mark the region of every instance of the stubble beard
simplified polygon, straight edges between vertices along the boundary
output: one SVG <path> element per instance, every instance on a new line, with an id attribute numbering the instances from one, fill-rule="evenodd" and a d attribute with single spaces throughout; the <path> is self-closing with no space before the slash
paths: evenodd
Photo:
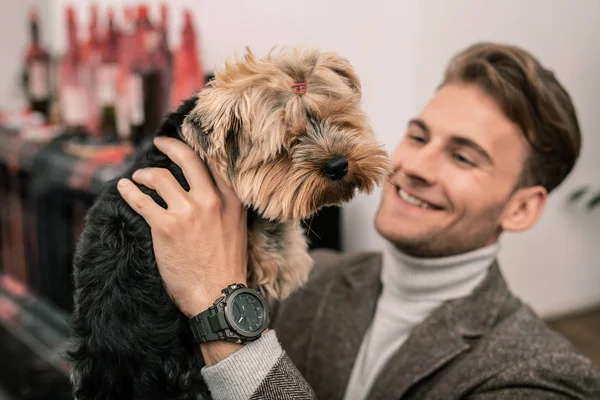
<path id="1" fill-rule="evenodd" d="M 452 224 L 434 232 L 426 232 L 413 237 L 402 236 L 384 233 L 376 224 L 377 232 L 403 253 L 413 257 L 428 258 L 446 257 L 461 254 L 484 247 L 494 242 L 500 232 L 498 224 L 498 219 L 502 211 L 502 207 L 498 207 L 486 215 L 466 221 L 460 217 Z"/>

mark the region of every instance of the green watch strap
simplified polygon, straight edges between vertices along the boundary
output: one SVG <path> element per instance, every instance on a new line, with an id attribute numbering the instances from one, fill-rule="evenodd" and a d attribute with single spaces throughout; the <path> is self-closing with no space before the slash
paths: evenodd
<path id="1" fill-rule="evenodd" d="M 229 327 L 225 319 L 225 314 L 215 306 L 211 306 L 206 310 L 195 316 L 189 320 L 189 324 L 196 342 L 203 343 L 220 340 L 226 340 L 227 336 L 225 330 L 229 328 Z"/>

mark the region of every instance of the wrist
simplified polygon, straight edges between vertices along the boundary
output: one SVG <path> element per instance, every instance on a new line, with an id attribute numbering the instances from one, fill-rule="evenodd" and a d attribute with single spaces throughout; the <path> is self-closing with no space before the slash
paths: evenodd
<path id="1" fill-rule="evenodd" d="M 216 364 L 221 361 L 227 358 L 232 354 L 241 349 L 243 345 L 238 343 L 226 342 L 209 342 L 200 344 L 200 348 L 202 353 L 203 358 L 207 366 L 211 366 Z"/>
<path id="2" fill-rule="evenodd" d="M 213 305 L 216 299 L 221 295 L 220 291 L 218 292 L 213 291 L 206 293 L 205 292 L 201 293 L 197 291 L 191 295 L 187 297 L 189 299 L 185 305 L 182 305 L 181 310 L 188 318 L 191 318 L 206 310 Z"/>
<path id="3" fill-rule="evenodd" d="M 212 285 L 207 288 L 199 288 L 195 290 L 189 295 L 187 296 L 187 301 L 182 302 L 181 311 L 189 318 L 191 318 L 206 310 L 213 305 L 218 298 L 222 296 L 222 290 L 232 283 L 240 283 L 246 285 L 246 279 L 237 279 L 234 279 L 225 283 Z"/>

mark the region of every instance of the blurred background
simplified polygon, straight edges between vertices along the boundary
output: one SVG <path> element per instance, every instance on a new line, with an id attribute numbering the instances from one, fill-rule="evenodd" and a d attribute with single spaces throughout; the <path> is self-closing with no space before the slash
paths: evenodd
<path id="1" fill-rule="evenodd" d="M 233 1 L 175 0 L 164 1 L 84 0 L 0 0 L 0 299 L 0 399 L 69 399 L 66 367 L 59 356 L 65 343 L 72 304 L 71 261 L 85 213 L 105 183 L 126 168 L 136 147 L 152 134 L 160 118 L 181 100 L 202 88 L 225 59 L 242 54 L 247 45 L 261 57 L 274 46 L 307 45 L 338 52 L 349 59 L 363 81 L 364 103 L 377 136 L 390 153 L 401 137 L 408 119 L 423 107 L 439 82 L 449 57 L 475 41 L 499 41 L 524 46 L 555 72 L 571 94 L 579 114 L 584 143 L 581 158 L 569 178 L 552 194 L 545 214 L 533 230 L 503 237 L 500 262 L 511 289 L 600 367 L 600 114 L 596 113 L 600 99 L 600 0 L 451 0 L 372 0 L 367 3 L 338 0 L 293 2 L 276 0 Z M 383 245 L 372 224 L 379 201 L 379 190 L 373 196 L 360 196 L 342 208 L 328 208 L 312 221 L 311 246 L 347 251 L 378 250 Z"/>

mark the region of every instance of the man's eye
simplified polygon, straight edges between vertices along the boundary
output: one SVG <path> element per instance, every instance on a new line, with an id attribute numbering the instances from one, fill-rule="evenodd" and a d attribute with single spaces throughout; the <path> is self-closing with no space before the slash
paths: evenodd
<path id="1" fill-rule="evenodd" d="M 410 140 L 415 142 L 417 143 L 421 143 L 421 144 L 426 142 L 426 140 L 424 137 L 417 135 L 413 135 L 415 134 L 408 136 Z"/>
<path id="2" fill-rule="evenodd" d="M 453 158 L 457 161 L 462 164 L 473 166 L 475 166 L 475 163 L 458 153 L 454 153 L 453 156 Z"/>

